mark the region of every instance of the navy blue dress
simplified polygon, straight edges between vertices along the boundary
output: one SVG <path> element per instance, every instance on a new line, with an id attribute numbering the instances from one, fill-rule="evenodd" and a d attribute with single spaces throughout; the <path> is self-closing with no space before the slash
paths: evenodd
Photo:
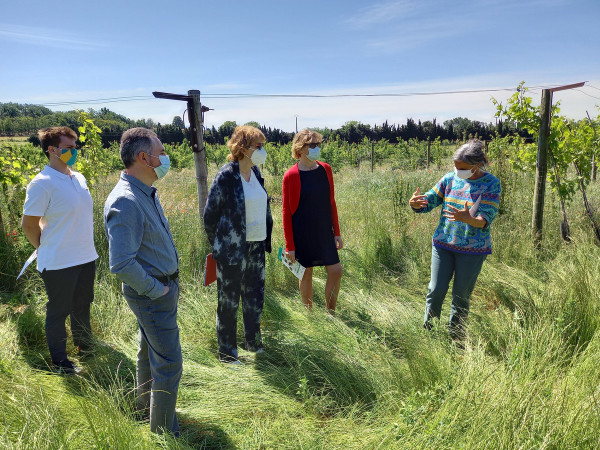
<path id="1" fill-rule="evenodd" d="M 306 171 L 299 170 L 301 185 L 300 197 L 298 207 L 292 217 L 292 222 L 295 251 L 295 257 L 304 267 L 327 266 L 339 263 L 339 258 L 335 242 L 331 215 L 330 192 L 329 181 L 325 169 L 319 165 L 317 169 Z"/>

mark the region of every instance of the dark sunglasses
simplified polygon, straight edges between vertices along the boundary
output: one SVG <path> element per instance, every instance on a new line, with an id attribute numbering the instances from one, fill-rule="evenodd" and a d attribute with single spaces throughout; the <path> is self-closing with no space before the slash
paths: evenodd
<path id="1" fill-rule="evenodd" d="M 321 143 L 312 143 L 307 145 L 309 145 L 309 148 L 313 149 L 320 146 Z"/>

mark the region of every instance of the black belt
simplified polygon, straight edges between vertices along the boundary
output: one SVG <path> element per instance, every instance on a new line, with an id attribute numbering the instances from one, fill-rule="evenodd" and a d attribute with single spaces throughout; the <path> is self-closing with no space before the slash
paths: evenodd
<path id="1" fill-rule="evenodd" d="M 178 270 L 173 273 L 174 274 L 163 276 L 157 276 L 153 277 L 155 278 L 163 284 L 167 285 L 169 281 L 172 281 L 177 279 L 179 275 L 179 271 Z"/>

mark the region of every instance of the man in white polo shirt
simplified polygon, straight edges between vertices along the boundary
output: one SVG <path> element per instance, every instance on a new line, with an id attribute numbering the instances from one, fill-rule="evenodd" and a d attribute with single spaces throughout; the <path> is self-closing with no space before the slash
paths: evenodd
<path id="1" fill-rule="evenodd" d="M 93 202 L 84 176 L 70 169 L 77 157 L 76 133 L 68 127 L 50 127 L 42 130 L 38 133 L 43 151 L 50 163 L 28 184 L 22 223 L 23 230 L 27 238 L 37 250 L 37 267 L 44 282 L 48 298 L 45 326 L 46 336 L 54 371 L 70 375 L 78 373 L 82 370 L 67 358 L 66 345 L 67 339 L 65 321 L 70 314 L 73 342 L 81 352 L 89 351 L 92 343 L 90 319 L 90 308 L 94 295 L 95 261 L 98 256 L 95 250 L 93 236 Z"/>

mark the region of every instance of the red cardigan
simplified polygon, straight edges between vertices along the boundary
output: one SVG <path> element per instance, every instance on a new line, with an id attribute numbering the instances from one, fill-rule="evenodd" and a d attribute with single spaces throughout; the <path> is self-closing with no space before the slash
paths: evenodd
<path id="1" fill-rule="evenodd" d="M 284 174 L 283 181 L 283 224 L 286 247 L 286 251 L 295 251 L 293 235 L 292 216 L 298 208 L 300 198 L 301 180 L 297 163 Z M 331 217 L 334 232 L 334 236 L 341 236 L 339 225 L 336 202 L 334 196 L 334 186 L 332 170 L 329 164 L 323 162 L 317 161 L 325 170 L 328 178 L 330 189 Z"/>

